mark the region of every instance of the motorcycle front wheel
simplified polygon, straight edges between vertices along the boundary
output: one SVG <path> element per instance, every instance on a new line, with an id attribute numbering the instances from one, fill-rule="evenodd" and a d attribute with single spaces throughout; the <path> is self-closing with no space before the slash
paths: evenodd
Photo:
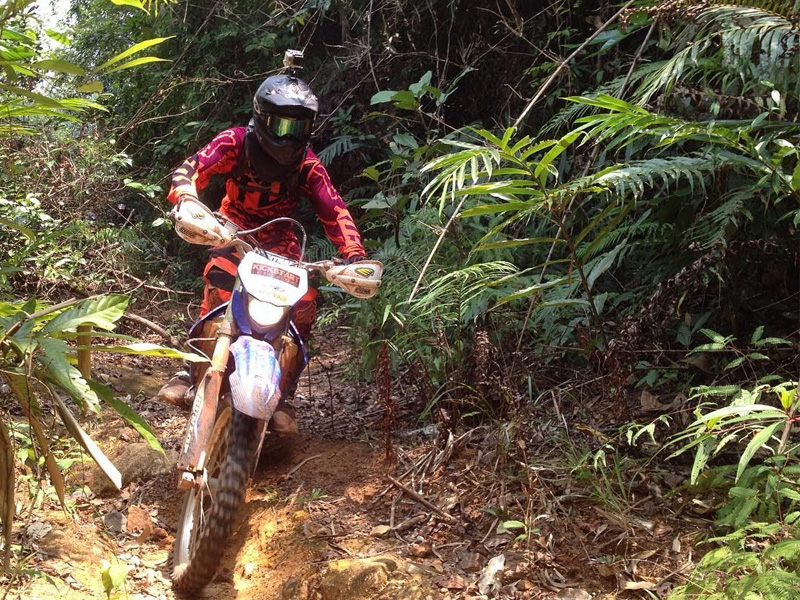
<path id="1" fill-rule="evenodd" d="M 256 434 L 258 421 L 227 406 L 217 416 L 207 454 L 205 483 L 200 487 L 196 486 L 184 493 L 184 500 L 178 523 L 172 559 L 173 590 L 184 593 L 193 593 L 199 591 L 211 581 L 220 565 L 224 548 L 231 534 L 237 511 L 244 499 L 249 470 L 257 444 Z"/>

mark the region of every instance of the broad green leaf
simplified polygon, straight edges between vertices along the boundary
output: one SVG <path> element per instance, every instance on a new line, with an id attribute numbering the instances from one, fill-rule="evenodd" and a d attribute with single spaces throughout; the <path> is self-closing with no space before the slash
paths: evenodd
<path id="1" fill-rule="evenodd" d="M 92 345 L 90 350 L 95 351 L 123 354 L 140 355 L 159 356 L 168 358 L 172 358 L 194 362 L 208 362 L 207 358 L 200 355 L 162 346 L 155 344 L 141 342 L 123 345 Z"/>
<path id="2" fill-rule="evenodd" d="M 43 352 L 43 356 L 37 355 L 36 359 L 43 369 L 41 376 L 47 379 L 65 391 L 80 405 L 86 407 L 95 413 L 99 414 L 99 400 L 79 371 L 69 362 L 68 357 L 72 350 L 64 341 L 51 338 L 39 340 L 39 346 Z"/>
<path id="3" fill-rule="evenodd" d="M 432 71 L 427 71 L 420 79 L 419 81 L 409 86 L 409 91 L 416 97 L 420 96 L 424 86 L 428 85 L 430 83 L 432 76 Z"/>
<path id="4" fill-rule="evenodd" d="M 122 587 L 128 575 L 130 568 L 127 564 L 110 564 L 105 558 L 101 563 L 101 579 L 108 599 L 112 598 L 112 592 L 118 588 Z M 132 2 L 136 0 L 112 0 L 113 3 L 122 3 Z"/>
<path id="5" fill-rule="evenodd" d="M 784 410 L 788 411 L 794 402 L 797 395 L 797 387 L 789 390 L 782 389 L 776 390 L 779 396 L 780 403 Z"/>
<path id="6" fill-rule="evenodd" d="M 552 163 L 560 155 L 580 136 L 585 135 L 583 131 L 576 130 L 569 133 L 560 138 L 555 146 L 548 151 L 538 163 L 534 171 L 534 177 L 543 184 Z"/>
<path id="7" fill-rule="evenodd" d="M 497 204 L 491 204 L 474 207 L 466 210 L 461 213 L 461 217 L 464 218 L 509 212 L 513 212 L 525 210 L 531 207 L 531 203 L 523 201 L 513 201 Z"/>
<path id="8" fill-rule="evenodd" d="M 752 416 L 756 415 L 761 419 L 773 419 L 771 418 L 785 419 L 786 416 L 784 412 L 778 409 L 773 406 L 760 404 L 749 404 L 751 405 L 730 406 L 718 409 L 700 417 L 701 421 L 707 422 L 731 416 Z"/>
<path id="9" fill-rule="evenodd" d="M 126 59 L 130 56 L 152 46 L 160 44 L 174 36 L 169 37 L 153 38 L 139 43 L 118 54 L 96 68 L 93 72 L 106 72 L 112 66 Z"/>
<path id="10" fill-rule="evenodd" d="M 361 175 L 370 179 L 376 182 L 380 179 L 380 171 L 373 166 L 369 166 L 363 171 Z"/>
<path id="11" fill-rule="evenodd" d="M 48 385 L 52 399 L 57 411 L 69 433 L 77 440 L 90 455 L 103 472 L 106 474 L 118 490 L 122 488 L 122 477 L 118 470 L 105 455 L 90 436 L 85 432 L 61 398 L 57 389 L 54 389 L 52 385 Z"/>
<path id="12" fill-rule="evenodd" d="M 102 93 L 104 88 L 102 83 L 99 81 L 94 81 L 81 85 L 76 88 L 78 92 L 83 93 Z"/>
<path id="13" fill-rule="evenodd" d="M 744 357 L 739 357 L 725 365 L 724 370 L 730 370 L 735 368 L 739 366 L 745 362 L 746 358 Z"/>
<path id="14" fill-rule="evenodd" d="M 124 313 L 129 301 L 127 296 L 113 294 L 94 299 L 84 300 L 74 307 L 66 310 L 49 322 L 42 330 L 46 333 L 52 334 L 57 332 L 70 331 L 83 324 L 91 324 L 104 329 L 113 330 L 116 322 Z"/>
<path id="15" fill-rule="evenodd" d="M 501 297 L 500 302 L 507 302 L 532 295 L 547 289 L 561 285 L 569 281 L 569 277 L 564 277 L 542 283 L 539 283 L 502 298 Z"/>
<path id="16" fill-rule="evenodd" d="M 49 37 L 55 41 L 65 46 L 71 46 L 71 41 L 68 36 L 61 32 L 54 30 L 50 29 L 46 29 L 45 33 Z"/>
<path id="17" fill-rule="evenodd" d="M 30 229 L 26 227 L 8 219 L 0 217 L 0 225 L 5 226 L 20 232 L 29 239 L 34 239 L 36 236 L 34 232 Z"/>
<path id="18" fill-rule="evenodd" d="M 44 95 L 15 86 L 0 83 L 0 89 L 9 92 L 14 97 L 21 96 L 29 99 L 45 107 L 56 109 L 60 109 L 64 107 L 59 101 Z M 6 117 L 11 111 L 6 109 L 3 116 Z M 22 109 L 26 107 L 18 107 Z"/>
<path id="19" fill-rule="evenodd" d="M 619 253 L 627 244 L 627 239 L 619 244 L 594 264 L 591 271 L 587 277 L 587 285 L 591 290 L 596 280 L 612 266 Z"/>
<path id="20" fill-rule="evenodd" d="M 84 98 L 66 98 L 61 100 L 62 106 L 68 109 L 78 111 L 82 111 L 85 109 L 93 109 L 107 111 L 105 107 L 98 103 Z"/>
<path id="21" fill-rule="evenodd" d="M 40 70 L 55 71 L 73 75 L 81 76 L 85 75 L 85 70 L 80 67 L 79 66 L 64 60 L 56 59 L 47 59 L 38 61 L 32 64 L 33 67 Z"/>
<path id="22" fill-rule="evenodd" d="M 140 0 L 110 0 L 113 4 L 121 6 L 128 6 L 140 9 L 145 12 L 147 11 Z"/>
<path id="23" fill-rule="evenodd" d="M 396 107 L 406 110 L 416 110 L 419 106 L 419 102 L 412 92 L 405 90 L 401 90 L 394 95 L 393 102 Z"/>
<path id="24" fill-rule="evenodd" d="M 776 430 L 785 423 L 779 421 L 766 427 L 757 433 L 748 444 L 740 458 L 735 479 L 738 481 L 745 469 L 756 452 L 765 445 Z"/>
<path id="25" fill-rule="evenodd" d="M 695 459 L 694 459 L 690 475 L 690 483 L 695 484 L 701 472 L 705 467 L 710 456 L 710 452 L 714 444 L 713 438 L 705 437 L 698 441 L 696 448 Z"/>
<path id="26" fill-rule="evenodd" d="M 157 62 L 168 62 L 168 60 L 162 58 L 149 56 L 134 59 L 130 61 L 106 70 L 102 73 L 105 75 L 142 65 Z"/>
<path id="27" fill-rule="evenodd" d="M 115 398 L 112 391 L 107 387 L 96 382 L 90 381 L 89 384 L 94 392 L 102 399 L 102 401 L 112 407 L 130 426 L 134 428 L 149 445 L 154 449 L 165 455 L 165 452 L 159 442 L 155 434 L 145 420 L 133 409 L 124 401 Z"/>
<path id="28" fill-rule="evenodd" d="M 793 171 L 790 184 L 792 191 L 796 191 L 800 190 L 800 160 L 799 160 Z"/>
<path id="29" fill-rule="evenodd" d="M 371 106 L 372 105 L 384 103 L 392 101 L 397 92 L 392 90 L 382 90 L 373 95 L 370 101 Z"/>
<path id="30" fill-rule="evenodd" d="M 475 249 L 480 250 L 486 250 L 517 247 L 526 245 L 546 243 L 546 244 L 561 243 L 565 243 L 563 239 L 547 237 L 538 237 L 536 238 L 528 238 L 512 239 L 481 244 Z"/>

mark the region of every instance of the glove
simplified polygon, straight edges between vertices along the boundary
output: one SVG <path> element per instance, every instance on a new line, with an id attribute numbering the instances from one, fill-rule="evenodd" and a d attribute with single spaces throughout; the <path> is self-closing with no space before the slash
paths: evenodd
<path id="1" fill-rule="evenodd" d="M 349 258 L 345 259 L 344 259 L 342 264 L 347 265 L 362 261 L 367 259 L 367 257 L 363 255 L 356 255 Z"/>

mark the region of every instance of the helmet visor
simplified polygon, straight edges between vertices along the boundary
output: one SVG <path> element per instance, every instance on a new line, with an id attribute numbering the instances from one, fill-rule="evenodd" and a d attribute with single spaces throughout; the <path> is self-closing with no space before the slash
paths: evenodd
<path id="1" fill-rule="evenodd" d="M 290 138 L 300 140 L 306 138 L 310 135 L 312 123 L 312 119 L 304 118 L 297 119 L 289 117 L 274 115 L 269 115 L 266 121 L 267 129 L 277 138 Z"/>

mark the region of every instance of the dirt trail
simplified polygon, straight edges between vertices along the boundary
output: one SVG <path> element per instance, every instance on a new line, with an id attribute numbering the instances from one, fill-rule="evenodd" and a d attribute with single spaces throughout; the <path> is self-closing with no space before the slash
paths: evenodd
<path id="1" fill-rule="evenodd" d="M 321 600 L 538 599 L 575 600 L 658 597 L 662 599 L 692 564 L 680 549 L 692 549 L 698 521 L 681 507 L 680 496 L 661 497 L 668 480 L 632 480 L 624 507 L 613 506 L 594 473 L 579 484 L 559 453 L 548 445 L 566 420 L 579 423 L 584 417 L 582 406 L 562 406 L 557 418 L 545 413 L 520 416 L 517 423 L 530 423 L 525 437 L 513 442 L 530 466 L 511 464 L 505 427 L 485 427 L 447 436 L 429 428 L 407 435 L 414 422 L 401 416 L 418 414 L 420 406 L 401 405 L 409 396 L 395 389 L 398 419 L 393 436 L 394 462 L 387 463 L 381 421 L 384 412 L 375 389 L 348 384 L 345 371 L 350 359 L 345 341 L 329 335 L 297 392 L 301 433 L 296 437 L 268 438 L 233 535 L 223 552 L 223 566 L 202 596 L 224 600 Z M 69 467 L 70 512 L 62 512 L 52 492 L 20 499 L 13 539 L 22 547 L 28 573 L 12 581 L 8 598 L 78 600 L 112 598 L 136 600 L 173 600 L 168 565 L 181 501 L 173 468 L 188 414 L 152 397 L 176 365 L 164 359 L 112 358 L 93 366 L 98 374 L 151 423 L 170 460 L 164 460 L 118 417 L 109 414 L 90 431 L 123 474 L 124 490 L 116 492 L 86 457 Z M 536 526 L 522 534 L 501 528 L 503 522 L 520 523 L 519 519 Z M 104 588 L 104 565 L 115 578 L 109 597 Z"/>
<path id="2" fill-rule="evenodd" d="M 322 358 L 309 367 L 310 376 L 302 380 L 297 399 L 301 430 L 298 436 L 267 439 L 234 534 L 224 552 L 223 568 L 202 596 L 222 599 L 303 598 L 318 596 L 327 584 L 318 577 L 332 561 L 397 552 L 404 543 L 399 536 L 389 539 L 373 535 L 373 528 L 390 520 L 385 474 L 389 471 L 382 443 L 373 437 L 369 426 L 376 413 L 372 389 L 351 387 L 341 381 L 347 358 L 343 344 L 330 344 L 335 353 L 322 351 Z M 175 598 L 169 583 L 169 556 L 181 503 L 174 473 L 117 416 L 109 414 L 90 432 L 123 474 L 123 491 L 117 494 L 88 458 L 68 470 L 72 484 L 87 483 L 88 489 L 74 491 L 70 498 L 72 513 L 64 513 L 51 497 L 36 509 L 22 512 L 17 536 L 30 551 L 28 568 L 40 574 L 12 588 L 10 596 L 32 600 L 56 598 L 71 600 L 106 597 L 102 571 L 110 563 L 113 573 L 128 571 L 110 596 L 142 600 Z M 182 439 L 187 412 L 161 403 L 152 396 L 174 367 L 170 362 L 127 357 L 93 365 L 96 371 L 147 419 L 173 462 Z M 375 592 L 392 587 L 388 571 L 396 571 L 399 557 L 389 569 L 382 569 Z M 346 580 L 340 594 L 329 590 L 327 597 L 352 597 Z M 413 573 L 402 575 L 404 585 L 415 578 Z"/>

